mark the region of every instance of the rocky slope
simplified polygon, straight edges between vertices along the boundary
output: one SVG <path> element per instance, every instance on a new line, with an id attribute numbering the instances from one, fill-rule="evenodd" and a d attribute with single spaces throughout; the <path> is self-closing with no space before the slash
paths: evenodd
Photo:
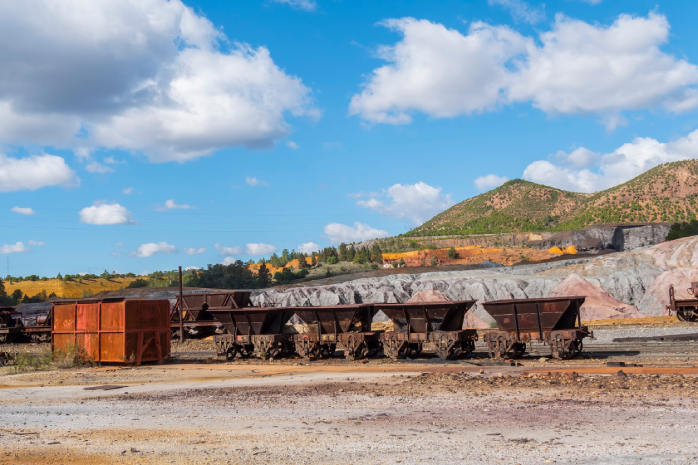
<path id="1" fill-rule="evenodd" d="M 301 306 L 380 302 L 405 302 L 421 291 L 437 290 L 451 300 L 473 299 L 483 301 L 517 298 L 535 298 L 548 296 L 567 279 L 583 279 L 579 286 L 590 298 L 590 304 L 602 310 L 588 316 L 608 318 L 620 313 L 637 316 L 637 311 L 649 316 L 664 314 L 668 285 L 674 283 L 677 288 L 684 289 L 691 280 L 698 280 L 698 237 L 691 237 L 623 253 L 608 255 L 595 259 L 572 260 L 536 265 L 450 272 L 437 272 L 414 275 L 406 274 L 356 280 L 337 285 L 299 288 L 282 291 L 271 289 L 262 291 L 254 296 L 255 303 L 265 305 Z M 478 303 L 472 311 L 487 323 L 493 321 Z M 573 289 L 567 282 L 564 286 L 570 293 Z"/>
<path id="2" fill-rule="evenodd" d="M 698 214 L 698 160 L 693 159 L 660 165 L 621 185 L 593 194 L 574 193 L 518 179 L 510 181 L 495 189 L 460 203 L 441 213 L 409 233 L 408 236 L 416 236 L 562 230 L 576 230 L 591 225 L 618 223 L 624 224 L 674 222 L 695 219 Z"/>

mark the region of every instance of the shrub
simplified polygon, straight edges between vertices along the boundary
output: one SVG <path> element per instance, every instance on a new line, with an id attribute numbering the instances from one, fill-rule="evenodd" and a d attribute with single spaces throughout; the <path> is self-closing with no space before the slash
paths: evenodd
<path id="1" fill-rule="evenodd" d="M 436 256 L 432 256 L 430 260 L 430 264 L 431 266 L 435 266 L 438 265 L 438 260 Z"/>
<path id="2" fill-rule="evenodd" d="M 399 266 L 401 267 L 406 266 L 406 263 L 402 257 L 399 262 Z"/>
<path id="3" fill-rule="evenodd" d="M 393 268 L 397 268 L 399 266 L 398 262 L 394 261 L 393 263 L 392 261 L 392 266 Z"/>
<path id="4" fill-rule="evenodd" d="M 451 247 L 448 249 L 447 256 L 450 259 L 456 259 L 458 258 L 458 254 L 454 247 Z"/>
<path id="5" fill-rule="evenodd" d="M 141 288 L 148 287 L 148 282 L 143 279 L 139 278 L 127 285 L 127 288 Z"/>
<path id="6" fill-rule="evenodd" d="M 379 266 L 378 265 L 374 263 L 375 264 L 371 264 L 370 268 L 373 270 L 375 270 L 379 269 Z"/>
<path id="7" fill-rule="evenodd" d="M 335 256 L 330 256 L 329 258 L 328 256 L 326 263 L 331 265 L 333 264 L 337 264 L 338 262 L 338 258 Z"/>

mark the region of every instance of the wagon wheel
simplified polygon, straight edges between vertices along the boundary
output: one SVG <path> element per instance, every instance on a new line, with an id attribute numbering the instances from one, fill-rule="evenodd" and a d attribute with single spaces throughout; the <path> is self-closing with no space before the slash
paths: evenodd
<path id="1" fill-rule="evenodd" d="M 448 351 L 447 359 L 452 360 L 458 358 L 463 352 L 462 348 L 461 343 L 457 342 L 452 345 Z"/>
<path id="2" fill-rule="evenodd" d="M 225 355 L 227 361 L 231 361 L 236 357 L 237 353 L 237 348 L 235 344 L 233 344 L 226 350 Z"/>
<path id="3" fill-rule="evenodd" d="M 526 344 L 524 343 L 515 343 L 512 349 L 513 351 L 511 354 L 512 358 L 520 358 L 526 351 Z"/>
<path id="4" fill-rule="evenodd" d="M 409 352 L 409 346 L 406 342 L 402 341 L 392 341 L 389 347 L 384 347 L 384 353 L 392 359 L 405 359 Z"/>
<path id="5" fill-rule="evenodd" d="M 367 357 L 374 357 L 380 352 L 383 350 L 383 346 L 381 342 L 377 342 L 379 343 L 369 343 L 368 346 L 368 352 Z"/>
<path id="6" fill-rule="evenodd" d="M 249 358 L 254 352 L 254 346 L 249 344 L 242 344 L 239 348 L 239 353 L 242 358 Z"/>
<path id="7" fill-rule="evenodd" d="M 583 342 L 582 340 L 578 340 L 576 341 L 577 347 L 576 354 L 574 355 L 578 355 L 582 353 L 583 349 Z"/>
<path id="8" fill-rule="evenodd" d="M 503 336 L 499 336 L 496 341 L 491 342 L 491 348 L 494 352 L 495 358 L 502 358 L 506 355 L 507 351 L 507 339 Z"/>
<path id="9" fill-rule="evenodd" d="M 677 313 L 677 317 L 679 320 L 680 321 L 685 322 L 687 321 L 684 314 L 683 310 L 678 310 Z"/>
<path id="10" fill-rule="evenodd" d="M 463 355 L 466 356 L 474 351 L 475 348 L 474 341 L 470 340 L 467 340 L 462 342 L 462 347 Z"/>
<path id="11" fill-rule="evenodd" d="M 13 334 L 5 334 L 1 336 L 0 337 L 0 343 L 5 343 L 9 344 L 13 342 Z"/>
<path id="12" fill-rule="evenodd" d="M 37 343 L 41 342 L 41 335 L 35 334 L 31 334 L 30 339 L 31 342 L 33 343 Z"/>
<path id="13" fill-rule="evenodd" d="M 309 349 L 307 353 L 309 358 L 312 360 L 317 360 L 321 355 L 321 348 L 319 344 L 318 343 L 314 343 Z"/>
<path id="14" fill-rule="evenodd" d="M 436 355 L 443 360 L 449 359 L 451 355 L 450 353 L 451 351 L 449 350 L 448 343 L 443 341 L 440 341 L 436 346 Z"/>
<path id="15" fill-rule="evenodd" d="M 409 347 L 411 354 L 415 356 L 420 354 L 421 353 L 423 348 L 422 344 L 418 343 L 411 343 L 410 342 Z"/>
<path id="16" fill-rule="evenodd" d="M 268 347 L 267 346 L 266 354 L 269 359 L 275 358 L 276 357 L 280 355 L 282 351 L 281 347 L 275 344 L 273 344 Z"/>
<path id="17" fill-rule="evenodd" d="M 332 356 L 336 349 L 336 344 L 326 344 L 321 346 L 320 347 L 320 354 L 321 358 L 326 359 L 330 358 Z"/>

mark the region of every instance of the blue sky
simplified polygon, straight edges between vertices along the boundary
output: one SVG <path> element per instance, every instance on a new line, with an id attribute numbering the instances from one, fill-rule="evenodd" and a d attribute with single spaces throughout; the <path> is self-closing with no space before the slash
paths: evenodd
<path id="1" fill-rule="evenodd" d="M 695 43 L 698 3 L 686 1 L 561 0 L 542 3 L 505 0 L 379 2 L 307 0 L 226 2 L 149 0 L 108 2 L 33 0 L 0 5 L 0 211 L 0 274 L 17 275 L 115 271 L 141 273 L 265 256 L 285 248 L 307 250 L 347 241 L 402 233 L 453 204 L 519 177 L 570 190 L 591 192 L 618 184 L 662 162 L 698 157 L 698 50 Z"/>

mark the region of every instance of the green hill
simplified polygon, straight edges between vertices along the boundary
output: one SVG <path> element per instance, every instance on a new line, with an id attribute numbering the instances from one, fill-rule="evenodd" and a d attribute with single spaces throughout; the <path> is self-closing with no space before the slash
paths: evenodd
<path id="1" fill-rule="evenodd" d="M 454 234 L 474 234 L 542 231 L 576 229 L 595 224 L 689 221 L 698 215 L 698 160 L 687 160 L 658 166 L 625 183 L 603 191 L 592 194 L 575 193 L 518 179 L 510 181 L 495 189 L 459 203 L 409 232 L 406 236 L 424 236 Z"/>

